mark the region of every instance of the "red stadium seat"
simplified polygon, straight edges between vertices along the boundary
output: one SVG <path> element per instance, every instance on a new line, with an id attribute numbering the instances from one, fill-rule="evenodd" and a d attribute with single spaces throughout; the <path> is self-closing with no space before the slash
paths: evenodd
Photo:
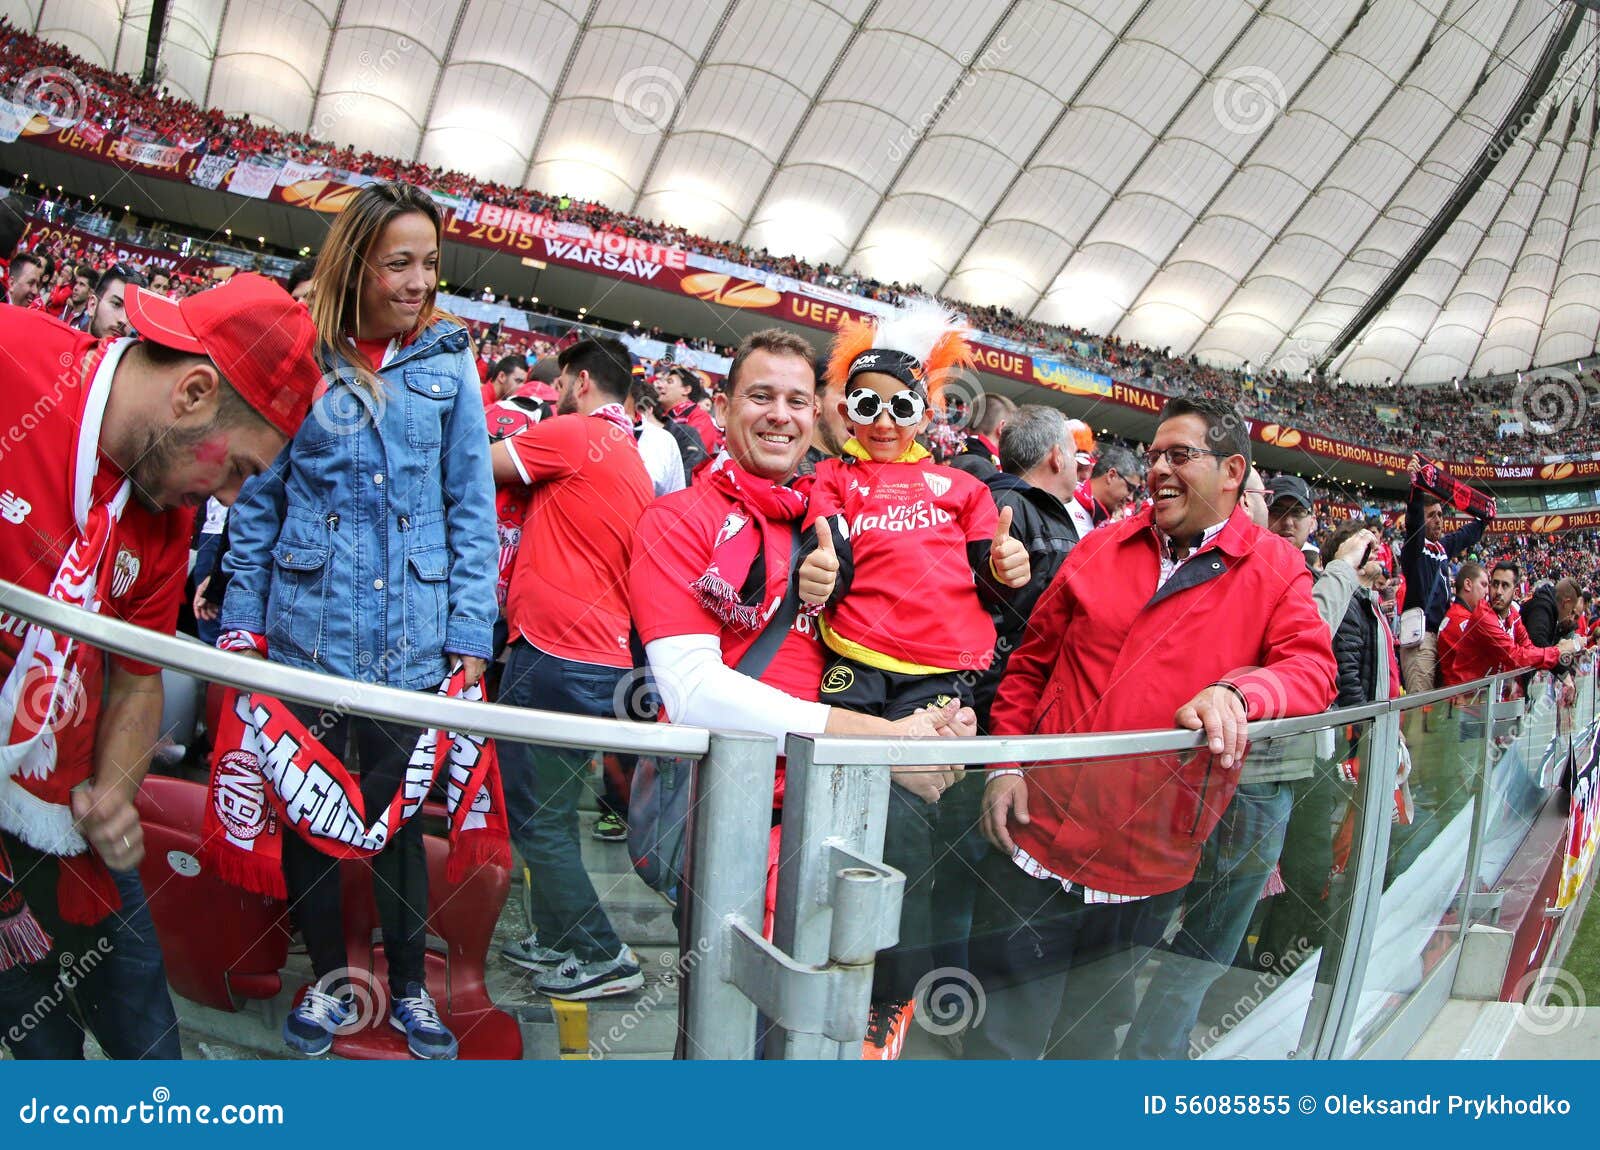
<path id="1" fill-rule="evenodd" d="M 244 1000 L 272 998 L 282 988 L 280 973 L 286 961 L 290 937 L 283 902 L 250 893 L 226 883 L 198 862 L 206 788 L 203 784 L 167 777 L 148 776 L 136 803 L 144 829 L 146 853 L 140 869 L 171 987 L 185 998 L 224 1011 L 237 1011 Z"/>
<path id="2" fill-rule="evenodd" d="M 485 961 L 495 925 L 509 889 L 510 871 L 506 867 L 482 866 L 453 886 L 446 881 L 447 842 L 435 835 L 425 836 L 429 877 L 429 952 L 427 956 L 427 983 L 438 1005 L 441 1019 L 458 1038 L 460 1059 L 520 1059 L 523 1050 L 520 1026 L 513 1017 L 493 1006 L 485 986 Z M 357 861 L 344 863 L 342 875 L 348 961 L 352 968 L 372 971 L 372 985 L 384 987 L 386 1008 L 387 968 L 379 932 L 369 864 Z M 386 1009 L 375 1012 L 367 1028 L 335 1038 L 334 1053 L 342 1057 L 364 1059 L 409 1059 L 403 1034 L 389 1025 Z M 435 946 L 434 938 L 444 941 L 444 953 Z"/>
<path id="3" fill-rule="evenodd" d="M 223 882 L 197 861 L 206 792 L 204 784 L 151 775 L 140 791 L 138 806 L 145 833 L 146 855 L 141 871 L 172 989 L 187 999 L 223 1011 L 237 1011 L 245 1000 L 271 998 L 280 991 L 291 938 L 284 902 L 249 893 Z M 434 835 L 425 836 L 430 881 L 428 982 L 444 1021 L 458 1037 L 462 1059 L 519 1059 L 523 1051 L 518 1021 L 493 1005 L 485 984 L 485 964 L 493 930 L 509 890 L 510 871 L 503 867 L 480 867 L 454 886 L 446 881 L 447 842 Z M 372 971 L 372 986 L 387 986 L 387 971 L 379 935 L 369 864 L 353 860 L 342 867 L 349 966 Z M 335 1053 L 348 1058 L 409 1058 L 403 1035 L 388 1025 L 386 1003 L 366 1029 L 336 1038 Z"/>

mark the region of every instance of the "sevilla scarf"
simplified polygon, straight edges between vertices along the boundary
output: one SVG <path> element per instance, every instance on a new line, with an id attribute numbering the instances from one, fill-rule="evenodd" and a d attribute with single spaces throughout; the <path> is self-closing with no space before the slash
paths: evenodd
<path id="1" fill-rule="evenodd" d="M 763 625 L 780 604 L 789 585 L 788 557 L 792 533 L 789 524 L 803 516 L 808 502 L 802 492 L 754 475 L 739 467 L 726 452 L 721 452 L 708 472 L 708 483 L 734 502 L 715 538 L 710 562 L 705 572 L 690 585 L 698 601 L 725 624 L 748 631 Z M 765 565 L 765 587 L 762 601 L 755 606 L 743 604 L 740 593 L 758 555 L 764 552 L 768 559 Z"/>
<path id="2" fill-rule="evenodd" d="M 1419 454 L 1420 467 L 1413 477 L 1414 486 L 1439 498 L 1445 505 L 1480 519 L 1493 519 L 1496 508 L 1495 500 L 1458 480 L 1443 469 L 1441 465 Z"/>
<path id="3" fill-rule="evenodd" d="M 444 773 L 450 848 L 446 876 L 454 884 L 479 865 L 510 866 L 508 828 L 494 745 L 482 737 L 427 729 L 418 737 L 401 784 L 387 804 L 369 817 L 358 781 L 282 702 L 269 696 L 230 691 L 217 733 L 200 856 L 226 881 L 258 894 L 281 899 L 288 897 L 282 873 L 282 835 L 285 825 L 320 852 L 339 859 L 368 858 L 380 853 L 417 812 L 438 779 Z M 481 685 L 465 686 L 465 671 L 459 668 L 442 682 L 438 694 L 475 701 L 482 698 Z"/>
<path id="4" fill-rule="evenodd" d="M 1094 497 L 1089 483 L 1084 483 L 1077 488 L 1074 494 L 1075 501 L 1089 513 L 1093 526 L 1097 527 L 1111 519 L 1109 510 Z"/>
<path id="5" fill-rule="evenodd" d="M 83 660 L 101 658 L 97 650 L 81 651 L 75 641 L 34 623 L 27 630 L 17 657 L 0 688 L 0 829 L 59 859 L 58 910 L 65 922 L 91 925 L 121 905 L 108 871 L 76 828 L 70 803 L 73 788 L 89 779 L 89 765 L 58 770 L 57 730 L 85 716 Z M 124 344 L 103 344 L 84 362 L 82 378 L 91 382 L 72 469 L 75 518 L 79 532 L 67 550 L 46 594 L 50 599 L 92 612 L 100 608 L 100 575 L 132 487 L 126 479 L 106 498 L 92 499 L 99 460 L 100 425 L 114 370 Z M 0 971 L 48 950 L 51 941 L 25 904 L 0 837 Z"/>
<path id="6" fill-rule="evenodd" d="M 590 413 L 591 417 L 602 418 L 613 424 L 626 433 L 630 441 L 636 441 L 636 432 L 634 424 L 621 403 L 613 402 L 601 406 Z"/>

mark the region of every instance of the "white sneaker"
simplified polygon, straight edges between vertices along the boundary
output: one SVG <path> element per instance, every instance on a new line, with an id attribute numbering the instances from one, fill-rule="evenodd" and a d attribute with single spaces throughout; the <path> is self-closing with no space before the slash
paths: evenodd
<path id="1" fill-rule="evenodd" d="M 555 970 L 535 980 L 535 990 L 549 997 L 569 1001 L 576 1001 L 628 993 L 641 989 L 644 983 L 642 972 L 629 949 L 625 947 L 616 957 L 588 963 L 581 962 L 575 955 L 570 956 Z"/>

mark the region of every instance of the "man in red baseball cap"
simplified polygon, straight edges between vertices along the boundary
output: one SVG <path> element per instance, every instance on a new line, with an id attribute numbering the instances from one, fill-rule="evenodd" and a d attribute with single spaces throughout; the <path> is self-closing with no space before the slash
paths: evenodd
<path id="1" fill-rule="evenodd" d="M 98 341 L 34 310 L 0 308 L 0 357 L 9 385 L 0 392 L 0 571 L 15 584 L 65 603 L 172 633 L 183 593 L 193 509 L 211 495 L 230 503 L 245 480 L 269 467 L 305 417 L 319 381 L 311 316 L 276 284 L 258 275 L 244 275 L 179 303 L 130 287 L 126 310 L 141 338 Z M 159 731 L 163 692 L 157 666 L 103 653 L 24 620 L 0 614 L 0 1035 L 17 1057 L 80 1058 L 85 1027 L 113 1058 L 178 1057 L 177 1029 L 151 920 L 136 870 L 145 850 L 134 800 Z M 71 974 L 72 1003 L 42 1018 L 32 1010 L 39 1001 L 66 1002 L 55 982 Z"/>

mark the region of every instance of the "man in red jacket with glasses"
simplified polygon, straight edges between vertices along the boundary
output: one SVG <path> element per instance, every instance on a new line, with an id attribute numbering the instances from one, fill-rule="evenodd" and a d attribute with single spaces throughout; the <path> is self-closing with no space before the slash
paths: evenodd
<path id="1" fill-rule="evenodd" d="M 1028 1059 L 1081 1049 L 1074 1027 L 1108 1034 L 1116 1022 L 1071 997 L 1069 969 L 1096 961 L 1123 963 L 1132 977 L 1134 941 L 1158 935 L 1194 872 L 1202 847 L 1235 792 L 1253 721 L 1319 713 L 1335 699 L 1336 665 L 1304 562 L 1292 545 L 1254 524 L 1238 500 L 1252 461 L 1246 425 L 1227 404 L 1182 396 L 1166 403 L 1147 461 L 1152 506 L 1081 541 L 1041 599 L 995 698 L 990 733 L 1010 735 L 1136 731 L 1176 726 L 1206 732 L 1204 750 L 993 771 L 984 796 L 984 830 L 1000 851 L 985 860 L 973 931 L 972 962 L 987 992 L 986 1017 L 965 1039 L 968 1057 Z"/>

